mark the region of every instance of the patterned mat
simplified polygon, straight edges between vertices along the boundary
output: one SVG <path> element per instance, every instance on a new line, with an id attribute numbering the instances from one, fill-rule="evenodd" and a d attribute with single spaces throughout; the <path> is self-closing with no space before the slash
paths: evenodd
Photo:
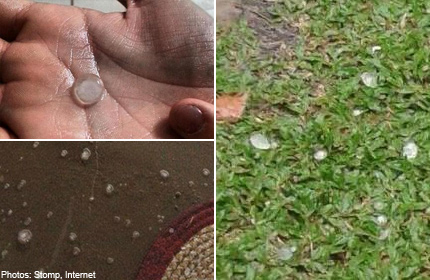
<path id="1" fill-rule="evenodd" d="M 179 217 L 163 232 L 159 235 L 147 254 L 144 259 L 138 275 L 137 280 L 205 280 L 214 279 L 214 203 L 211 201 L 194 207 L 185 212 Z"/>

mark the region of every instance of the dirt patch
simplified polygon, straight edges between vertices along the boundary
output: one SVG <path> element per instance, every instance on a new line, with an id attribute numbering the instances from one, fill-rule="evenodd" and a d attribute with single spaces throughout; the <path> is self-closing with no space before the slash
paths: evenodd
<path id="1" fill-rule="evenodd" d="M 216 2 L 216 20 L 218 25 L 221 26 L 227 26 L 232 22 L 238 19 L 242 14 L 242 10 L 240 7 L 241 5 L 240 0 L 219 0 L 217 1 Z"/>
<path id="2" fill-rule="evenodd" d="M 277 22 L 275 21 L 273 16 L 270 12 L 271 7 L 274 5 L 274 2 L 255 0 L 245 0 L 242 4 L 243 13 L 248 23 L 248 26 L 253 29 L 260 42 L 260 48 L 263 55 L 271 54 L 275 56 L 296 42 L 296 37 L 298 32 L 297 28 L 288 25 L 285 21 Z"/>
<path id="3" fill-rule="evenodd" d="M 245 18 L 250 28 L 254 30 L 254 33 L 260 42 L 261 55 L 266 56 L 269 54 L 276 56 L 284 50 L 288 49 L 288 47 L 295 44 L 298 31 L 297 27 L 290 26 L 287 22 L 283 21 L 275 20 L 274 16 L 269 12 L 275 3 L 271 0 L 219 0 L 217 3 L 217 13 L 216 17 L 217 25 L 223 27 L 230 26 L 231 23 L 237 20 L 241 17 Z"/>

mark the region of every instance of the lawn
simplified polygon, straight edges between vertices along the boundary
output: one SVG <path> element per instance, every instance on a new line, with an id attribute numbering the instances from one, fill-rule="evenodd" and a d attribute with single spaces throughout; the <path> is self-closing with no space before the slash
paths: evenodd
<path id="1" fill-rule="evenodd" d="M 249 96 L 245 112 L 239 123 L 217 125 L 217 279 L 430 279 L 430 1 L 318 1 L 276 0 L 251 12 L 278 28 L 290 28 L 296 36 L 270 50 L 267 39 L 243 19 L 227 27 L 217 27 L 217 93 L 247 92 Z M 272 145 L 259 150 L 249 140 L 258 133 Z"/>

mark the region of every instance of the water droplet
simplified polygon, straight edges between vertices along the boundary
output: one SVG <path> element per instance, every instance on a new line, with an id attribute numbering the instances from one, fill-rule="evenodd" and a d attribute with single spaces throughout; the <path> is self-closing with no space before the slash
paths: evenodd
<path id="1" fill-rule="evenodd" d="M 109 196 L 113 194 L 114 190 L 114 186 L 112 184 L 108 184 L 106 187 L 106 194 Z"/>
<path id="2" fill-rule="evenodd" d="M 205 168 L 204 168 L 202 172 L 204 176 L 209 176 L 211 172 L 210 171 L 209 169 Z"/>
<path id="3" fill-rule="evenodd" d="M 158 221 L 159 223 L 163 223 L 164 221 L 164 219 L 165 217 L 161 215 L 157 215 Z"/>
<path id="4" fill-rule="evenodd" d="M 23 224 L 26 226 L 30 225 L 30 224 L 32 221 L 33 220 L 29 217 L 28 217 L 24 220 Z"/>
<path id="5" fill-rule="evenodd" d="M 170 175 L 168 171 L 166 170 L 160 170 L 160 175 L 162 179 L 166 180 Z"/>
<path id="6" fill-rule="evenodd" d="M 114 259 L 110 257 L 107 258 L 107 263 L 110 264 L 112 264 L 114 261 Z"/>
<path id="7" fill-rule="evenodd" d="M 18 232 L 18 242 L 21 244 L 25 245 L 29 243 L 32 237 L 32 233 L 31 231 L 27 229 L 24 229 Z"/>
<path id="8" fill-rule="evenodd" d="M 416 157 L 418 153 L 418 146 L 413 141 L 409 141 L 407 142 L 406 142 L 403 148 L 402 155 L 408 159 L 409 160 L 416 158 Z"/>
<path id="9" fill-rule="evenodd" d="M 271 148 L 271 144 L 268 138 L 264 135 L 263 134 L 254 132 L 254 133 L 251 134 L 250 138 L 250 142 L 252 146 L 258 149 L 265 150 L 267 150 Z"/>
<path id="10" fill-rule="evenodd" d="M 314 153 L 314 159 L 318 161 L 322 161 L 323 160 L 327 157 L 328 154 L 326 150 L 322 149 L 318 150 Z"/>
<path id="11" fill-rule="evenodd" d="M 40 143 L 37 141 L 33 143 L 33 148 L 37 148 L 38 147 Z"/>
<path id="12" fill-rule="evenodd" d="M 74 241 L 77 239 L 77 234 L 73 232 L 72 231 L 69 235 L 69 240 L 73 242 Z"/>
<path id="13" fill-rule="evenodd" d="M 138 231 L 134 231 L 132 234 L 133 239 L 135 239 L 139 237 L 140 237 L 140 233 Z"/>
<path id="14" fill-rule="evenodd" d="M 117 224 L 118 223 L 121 221 L 121 218 L 118 216 L 114 216 L 114 220 Z"/>
<path id="15" fill-rule="evenodd" d="M 6 255 L 7 257 L 8 252 L 9 251 L 5 249 L 3 250 L 2 250 L 1 254 L 1 258 L 4 259 L 5 259 Z"/>
<path id="16" fill-rule="evenodd" d="M 53 213 L 54 212 L 50 211 L 47 213 L 47 218 L 50 219 L 52 217 Z"/>
<path id="17" fill-rule="evenodd" d="M 22 204 L 22 207 L 25 208 L 28 206 L 27 202 L 24 201 Z"/>
<path id="18" fill-rule="evenodd" d="M 130 219 L 126 219 L 125 222 L 125 226 L 128 227 L 131 225 L 131 220 Z"/>
<path id="19" fill-rule="evenodd" d="M 11 216 L 13 214 L 13 210 L 11 209 L 9 209 L 7 213 L 8 216 Z"/>
<path id="20" fill-rule="evenodd" d="M 173 228 L 169 228 L 169 233 L 172 234 L 173 234 L 175 230 Z"/>
<path id="21" fill-rule="evenodd" d="M 95 200 L 94 196 L 90 196 L 89 199 L 90 202 L 93 202 Z"/>
<path id="22" fill-rule="evenodd" d="M 21 190 L 26 184 L 27 183 L 26 180 L 22 180 L 18 183 L 17 188 L 19 190 Z"/>
<path id="23" fill-rule="evenodd" d="M 368 87 L 372 88 L 376 88 L 377 86 L 377 77 L 375 73 L 374 73 L 365 72 L 360 76 L 363 83 Z"/>
<path id="24" fill-rule="evenodd" d="M 82 153 L 81 155 L 81 159 L 85 161 L 89 159 L 91 155 L 91 153 L 90 149 L 86 148 L 84 148 Z"/>
<path id="25" fill-rule="evenodd" d="M 73 254 L 74 256 L 78 256 L 81 252 L 80 248 L 78 247 L 74 247 L 73 250 Z"/>
<path id="26" fill-rule="evenodd" d="M 61 153 L 61 157 L 66 157 L 68 153 L 68 151 L 66 150 L 62 150 Z"/>

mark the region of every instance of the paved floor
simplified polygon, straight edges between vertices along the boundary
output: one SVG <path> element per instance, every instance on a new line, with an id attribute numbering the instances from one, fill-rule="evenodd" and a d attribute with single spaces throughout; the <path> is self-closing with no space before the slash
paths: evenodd
<path id="1" fill-rule="evenodd" d="M 117 1 L 113 0 L 74 0 L 74 5 L 76 6 L 94 9 L 99 10 L 105 12 L 111 12 L 124 11 L 124 7 Z M 207 12 L 214 18 L 214 0 L 191 0 Z M 34 0 L 37 2 L 51 3 L 58 4 L 67 5 L 71 5 L 71 0 Z"/>
<path id="2" fill-rule="evenodd" d="M 134 280 L 143 259 L 159 232 L 167 228 L 173 220 L 190 207 L 213 199 L 214 146 L 209 142 L 109 142 L 61 141 L 33 143 L 34 142 L 1 142 L 0 149 L 0 264 L 0 270 L 31 272 L 43 268 L 47 272 L 96 272 L 97 280 Z M 17 233 L 25 228 L 32 232 L 32 238 L 28 246 L 18 246 Z M 86 148 L 92 153 L 87 160 L 82 160 L 82 154 Z M 160 170 L 166 170 L 170 175 L 163 179 Z M 204 176 L 204 168 L 210 170 L 210 176 Z M 108 192 L 107 184 L 112 184 L 113 193 Z M 114 258 L 114 263 L 107 262 L 107 258 Z M 139 234 L 138 238 L 132 238 L 135 231 Z M 70 238 L 72 232 L 76 234 L 74 239 Z"/>

